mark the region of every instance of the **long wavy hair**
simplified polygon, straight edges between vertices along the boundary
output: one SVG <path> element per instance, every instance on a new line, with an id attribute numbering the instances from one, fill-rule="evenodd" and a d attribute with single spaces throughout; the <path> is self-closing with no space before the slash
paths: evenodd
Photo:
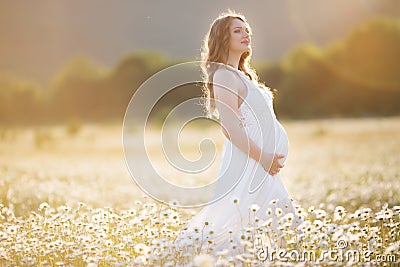
<path id="1" fill-rule="evenodd" d="M 212 23 L 210 29 L 203 39 L 201 50 L 201 67 L 203 75 L 203 84 L 202 88 L 203 96 L 203 105 L 208 116 L 209 117 L 216 116 L 214 117 L 219 117 L 215 101 L 213 85 L 213 78 L 215 71 L 219 68 L 219 64 L 211 64 L 214 63 L 220 63 L 227 64 L 229 54 L 230 28 L 231 23 L 234 19 L 238 19 L 244 22 L 248 26 L 250 35 L 252 31 L 245 17 L 242 15 L 229 9 L 228 11 L 220 14 Z M 239 60 L 238 69 L 245 73 L 249 78 L 251 80 L 256 81 L 260 88 L 271 89 L 260 82 L 255 70 L 250 65 L 250 61 L 252 52 L 250 47 L 249 51 L 243 53 Z"/>

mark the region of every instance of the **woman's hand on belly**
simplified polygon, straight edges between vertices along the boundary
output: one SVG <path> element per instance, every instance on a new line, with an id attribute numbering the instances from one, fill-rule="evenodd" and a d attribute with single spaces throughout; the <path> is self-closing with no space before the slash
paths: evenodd
<path id="1" fill-rule="evenodd" d="M 281 164 L 280 161 L 281 159 L 285 158 L 285 155 L 279 154 L 277 154 L 263 153 L 260 160 L 260 164 L 261 164 L 265 171 L 272 175 L 273 175 L 277 174 L 280 170 L 280 169 L 284 167 L 284 164 Z"/>

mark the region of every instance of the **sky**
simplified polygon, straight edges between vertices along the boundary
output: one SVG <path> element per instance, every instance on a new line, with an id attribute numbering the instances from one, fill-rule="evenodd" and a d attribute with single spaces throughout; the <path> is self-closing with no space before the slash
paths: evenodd
<path id="1" fill-rule="evenodd" d="M 220 13 L 230 8 L 245 15 L 253 30 L 253 61 L 273 61 L 281 59 L 288 51 L 296 45 L 304 43 L 311 43 L 321 47 L 337 40 L 343 39 L 351 28 L 378 14 L 400 18 L 400 1 L 392 0 L 302 0 L 263 0 L 241 1 L 236 0 L 216 1 L 183 1 L 179 0 L 159 1 L 120 0 L 116 1 L 98 0 L 62 0 L 56 1 L 46 0 L 30 1 L 26 0 L 16 1 L 2 1 L 0 12 L 0 74 L 9 73 L 23 79 L 45 82 L 55 75 L 73 57 L 85 55 L 101 66 L 111 68 L 126 54 L 140 50 L 151 50 L 158 51 L 173 59 L 199 60 L 201 43 L 213 20 Z"/>

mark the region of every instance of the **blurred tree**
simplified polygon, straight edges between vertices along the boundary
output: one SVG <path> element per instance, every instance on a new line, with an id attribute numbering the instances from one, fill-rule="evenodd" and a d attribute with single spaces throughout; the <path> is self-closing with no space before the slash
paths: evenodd
<path id="1" fill-rule="evenodd" d="M 15 123 L 13 122 L 25 123 L 38 122 L 42 111 L 41 109 L 44 99 L 40 86 L 32 82 L 22 81 L 15 77 L 10 75 L 2 75 L 0 78 L 0 122 L 5 123 Z"/>
<path id="2" fill-rule="evenodd" d="M 278 87 L 278 93 L 276 97 L 277 105 L 277 113 L 290 117 L 362 116 L 399 114 L 400 107 L 400 77 L 398 73 L 400 65 L 400 20 L 377 17 L 366 22 L 350 32 L 347 38 L 342 41 L 332 44 L 322 50 L 307 44 L 296 46 L 280 63 L 270 67 L 262 73 L 262 77 L 272 77 L 271 81 L 274 87 Z"/>
<path id="3" fill-rule="evenodd" d="M 375 87 L 380 87 L 381 90 L 399 89 L 400 79 L 399 71 L 400 63 L 400 20 L 394 20 L 382 18 L 375 18 L 352 31 L 345 43 L 345 47 L 343 55 L 343 66 L 350 75 L 354 75 L 356 79 Z"/>
<path id="4" fill-rule="evenodd" d="M 104 89 L 102 86 L 107 76 L 107 72 L 87 58 L 83 56 L 78 56 L 80 57 L 73 58 L 57 75 L 52 82 L 52 94 L 50 99 L 51 105 L 50 104 L 51 112 L 62 118 L 79 117 L 89 118 L 93 119 L 102 107 L 104 99 Z"/>
<path id="5" fill-rule="evenodd" d="M 114 69 L 113 69 L 107 82 L 107 86 L 108 90 L 107 95 L 108 103 L 113 111 L 112 113 L 114 117 L 117 116 L 123 118 L 125 110 L 131 98 L 135 92 L 145 80 L 158 71 L 168 66 L 168 61 L 161 53 L 139 51 L 139 52 L 132 53 L 127 55 L 119 61 Z"/>

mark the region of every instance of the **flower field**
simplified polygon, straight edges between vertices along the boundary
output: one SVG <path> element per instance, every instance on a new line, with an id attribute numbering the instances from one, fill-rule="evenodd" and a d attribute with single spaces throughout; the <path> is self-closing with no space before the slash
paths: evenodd
<path id="1" fill-rule="evenodd" d="M 197 210 L 178 208 L 159 203 L 141 192 L 131 177 L 125 163 L 121 138 L 121 125 L 85 125 L 73 132 L 67 125 L 40 127 L 20 127 L 0 128 L 0 266 L 352 266 L 395 266 L 400 264 L 400 124 L 400 118 L 376 118 L 372 119 L 338 119 L 282 122 L 288 134 L 290 143 L 289 158 L 282 172 L 283 179 L 296 204 L 296 213 L 304 222 L 295 229 L 289 227 L 295 217 L 278 209 L 271 211 L 279 220 L 279 232 L 271 231 L 268 220 L 256 229 L 251 221 L 240 233 L 232 233 L 232 250 L 213 251 L 213 230 L 207 225 L 190 235 L 178 245 L 176 241 L 179 231 Z M 157 138 L 159 134 L 154 127 L 149 153 L 158 168 L 170 174 L 171 181 L 182 184 L 206 183 L 215 178 L 218 159 L 204 175 L 188 181 L 183 174 L 170 173 L 162 161 Z M 198 151 L 192 140 L 200 140 L 206 135 L 215 139 L 217 150 L 222 146 L 222 135 L 216 126 L 200 131 L 194 127 L 188 130 L 182 138 L 182 152 L 190 158 L 196 158 Z M 174 199 L 170 192 L 163 192 L 166 198 Z M 241 205 L 240 199 L 236 199 L 231 205 Z M 251 206 L 248 212 L 256 212 L 257 207 Z M 138 154 L 137 162 L 144 159 Z"/>

